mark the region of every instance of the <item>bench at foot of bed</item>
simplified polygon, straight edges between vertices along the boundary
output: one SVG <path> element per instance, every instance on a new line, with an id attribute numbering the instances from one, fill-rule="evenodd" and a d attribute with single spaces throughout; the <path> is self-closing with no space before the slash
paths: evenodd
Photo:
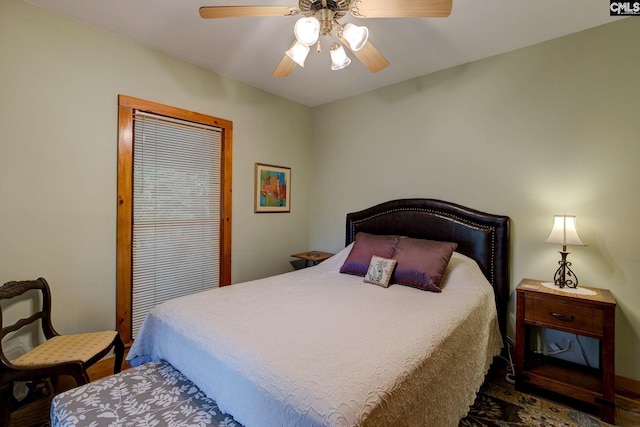
<path id="1" fill-rule="evenodd" d="M 147 425 L 170 426 L 216 426 L 241 427 L 231 416 L 220 412 L 216 402 L 210 399 L 183 375 L 165 361 L 155 361 L 120 373 L 64 392 L 54 398 L 51 405 L 51 427 L 90 426 L 122 426 Z"/>

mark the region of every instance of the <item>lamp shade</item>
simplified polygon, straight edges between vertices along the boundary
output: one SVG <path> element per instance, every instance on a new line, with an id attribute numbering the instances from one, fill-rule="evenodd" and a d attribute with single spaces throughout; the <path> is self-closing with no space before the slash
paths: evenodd
<path id="1" fill-rule="evenodd" d="M 367 42 L 369 34 L 368 28 L 364 26 L 357 26 L 351 23 L 347 23 L 344 27 L 343 32 L 343 36 L 350 46 L 351 50 L 355 51 L 359 51 Z"/>
<path id="2" fill-rule="evenodd" d="M 574 215 L 556 215 L 554 218 L 554 223 L 550 234 L 545 242 L 547 243 L 558 244 L 564 246 L 585 246 L 585 243 L 583 243 L 577 233 L 575 217 Z"/>
<path id="3" fill-rule="evenodd" d="M 294 27 L 294 33 L 297 40 L 301 43 L 305 45 L 310 46 L 318 41 L 320 34 L 320 22 L 314 17 L 304 17 L 299 19 L 296 23 Z"/>
<path id="4" fill-rule="evenodd" d="M 339 70 L 344 68 L 348 66 L 351 62 L 350 58 L 346 54 L 344 50 L 343 46 L 337 43 L 333 43 L 330 48 L 330 53 L 332 61 L 332 65 L 331 70 Z"/>
<path id="5" fill-rule="evenodd" d="M 288 56 L 294 61 L 301 67 L 304 67 L 304 63 L 308 54 L 310 50 L 309 46 L 303 44 L 298 41 L 297 40 L 290 49 L 285 52 L 287 56 Z"/>

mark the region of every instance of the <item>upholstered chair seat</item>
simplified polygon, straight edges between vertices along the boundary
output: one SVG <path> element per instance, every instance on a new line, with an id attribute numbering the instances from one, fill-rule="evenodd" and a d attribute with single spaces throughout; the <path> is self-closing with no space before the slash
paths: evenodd
<path id="1" fill-rule="evenodd" d="M 118 333 L 117 331 L 103 331 L 90 333 L 56 336 L 46 341 L 25 354 L 11 361 L 12 364 L 19 367 L 26 367 L 47 366 L 53 364 L 62 363 L 79 360 L 86 363 L 97 354 L 112 344 Z"/>

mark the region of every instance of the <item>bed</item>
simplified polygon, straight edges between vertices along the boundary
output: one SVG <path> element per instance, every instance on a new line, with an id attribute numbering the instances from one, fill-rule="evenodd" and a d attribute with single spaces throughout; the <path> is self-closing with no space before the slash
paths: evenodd
<path id="1" fill-rule="evenodd" d="M 429 199 L 406 199 L 390 201 L 347 215 L 345 249 L 317 266 L 263 279 L 237 284 L 173 300 L 154 308 L 144 322 L 126 358 L 134 366 L 155 360 L 166 360 L 218 403 L 219 408 L 245 426 L 456 426 L 471 405 L 494 357 L 500 353 L 505 325 L 509 283 L 509 218 L 482 212 L 451 203 Z M 362 275 L 340 273 L 362 247 L 362 235 L 375 240 L 394 236 L 394 242 L 450 242 L 456 250 L 449 256 L 435 292 L 395 284 L 385 287 L 364 282 Z M 394 275 L 402 264 L 398 261 Z"/>

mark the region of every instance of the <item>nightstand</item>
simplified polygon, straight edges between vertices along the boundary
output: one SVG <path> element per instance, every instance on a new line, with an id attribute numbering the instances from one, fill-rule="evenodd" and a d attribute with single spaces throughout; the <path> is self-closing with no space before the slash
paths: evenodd
<path id="1" fill-rule="evenodd" d="M 516 389 L 526 390 L 530 386 L 536 386 L 599 407 L 603 421 L 614 423 L 615 414 L 614 367 L 615 332 L 615 312 L 616 302 L 609 290 L 604 289 L 580 287 L 594 292 L 594 295 L 585 295 L 567 292 L 546 287 L 539 280 L 523 279 L 517 287 L 516 326 L 516 351 L 515 355 Z M 531 348 L 531 327 L 542 327 L 593 338 L 600 340 L 600 368 L 597 369 L 535 353 Z"/>
<path id="2" fill-rule="evenodd" d="M 305 261 L 305 267 L 312 266 L 316 265 L 334 255 L 333 253 L 322 252 L 318 251 L 310 251 L 291 255 L 291 257 L 297 258 L 301 259 Z"/>

